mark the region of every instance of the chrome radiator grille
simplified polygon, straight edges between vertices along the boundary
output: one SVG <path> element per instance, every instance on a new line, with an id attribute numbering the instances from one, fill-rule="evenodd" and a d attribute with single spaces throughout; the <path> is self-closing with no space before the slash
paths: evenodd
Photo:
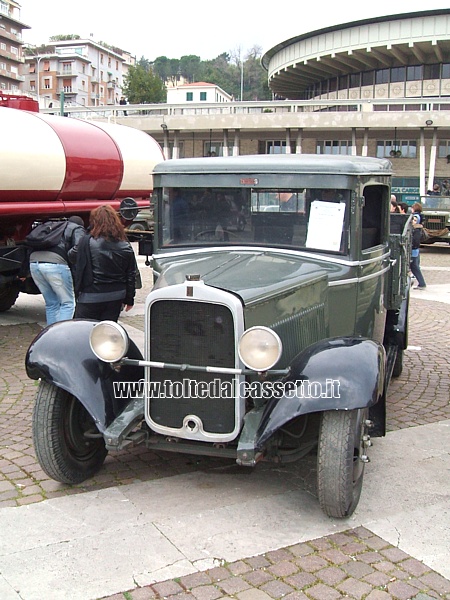
<path id="1" fill-rule="evenodd" d="M 152 361 L 200 366 L 220 367 L 235 368 L 235 346 L 233 316 L 228 307 L 218 304 L 205 302 L 181 300 L 158 300 L 152 304 L 150 316 L 150 356 Z M 151 399 L 149 411 L 150 419 L 160 426 L 178 429 L 182 427 L 184 418 L 190 415 L 196 415 L 201 421 L 206 432 L 221 434 L 232 432 L 235 426 L 235 398 L 215 397 L 199 398 L 183 394 L 182 397 L 156 397 Z M 163 383 L 169 381 L 172 385 L 172 389 L 186 390 L 186 380 L 195 387 L 195 382 L 206 382 L 211 389 L 216 389 L 224 382 L 233 382 L 233 376 L 195 371 L 182 371 L 171 368 L 158 369 L 153 367 L 150 371 L 150 381 Z"/>

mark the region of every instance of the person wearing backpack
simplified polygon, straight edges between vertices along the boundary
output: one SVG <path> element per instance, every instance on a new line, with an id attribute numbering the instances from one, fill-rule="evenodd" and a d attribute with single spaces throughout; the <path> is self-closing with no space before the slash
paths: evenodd
<path id="1" fill-rule="evenodd" d="M 29 257 L 31 275 L 35 283 L 44 297 L 45 304 L 47 325 L 60 321 L 72 319 L 75 308 L 75 298 L 72 273 L 68 253 L 70 249 L 76 247 L 85 234 L 84 223 L 80 216 L 71 216 L 63 225 L 50 221 L 37 226 L 41 228 L 43 232 L 47 231 L 47 238 L 55 242 L 51 232 L 57 227 L 61 229 L 59 242 L 48 247 L 48 243 L 33 238 L 39 238 L 39 231 L 33 230 L 29 236 L 28 243 L 31 253 Z"/>
<path id="2" fill-rule="evenodd" d="M 421 224 L 422 216 L 422 206 L 419 202 L 412 205 L 413 221 L 412 244 L 410 269 L 417 281 L 417 286 L 413 289 L 422 290 L 426 289 L 426 283 L 422 274 L 420 266 L 420 245 L 422 238 L 423 225 Z"/>
<path id="3" fill-rule="evenodd" d="M 103 205 L 91 210 L 89 233 L 83 238 L 78 247 L 76 259 L 75 285 L 76 301 L 75 318 L 118 321 L 121 310 L 129 311 L 133 307 L 136 285 L 136 272 L 137 266 L 134 251 L 127 239 L 125 230 L 115 210 L 109 205 Z"/>

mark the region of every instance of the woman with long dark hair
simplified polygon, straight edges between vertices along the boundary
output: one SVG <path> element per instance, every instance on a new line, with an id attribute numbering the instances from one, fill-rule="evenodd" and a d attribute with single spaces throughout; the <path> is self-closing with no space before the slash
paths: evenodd
<path id="1" fill-rule="evenodd" d="M 75 279 L 76 307 L 74 317 L 101 320 L 110 320 L 117 321 L 123 307 L 127 311 L 131 309 L 134 303 L 136 268 L 136 261 L 133 249 L 127 240 L 125 230 L 118 215 L 110 205 L 103 205 L 91 211 L 89 232 L 78 245 L 76 261 Z"/>

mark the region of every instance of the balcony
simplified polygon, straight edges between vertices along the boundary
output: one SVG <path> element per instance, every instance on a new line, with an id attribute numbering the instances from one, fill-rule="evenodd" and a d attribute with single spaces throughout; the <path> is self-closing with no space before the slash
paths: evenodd
<path id="1" fill-rule="evenodd" d="M 70 95 L 74 95 L 78 94 L 79 91 L 77 87 L 73 86 L 63 86 L 65 87 L 61 87 L 57 90 L 57 94 L 59 94 L 63 93 L 67 96 Z"/>
<path id="2" fill-rule="evenodd" d="M 0 69 L 0 76 L 2 76 L 18 82 L 24 82 L 26 78 L 10 71 L 4 70 L 5 69 Z"/>
<path id="3" fill-rule="evenodd" d="M 77 74 L 72 70 L 66 69 L 62 69 L 64 70 L 58 70 L 57 72 L 57 76 L 60 77 L 67 77 L 76 76 Z"/>
<path id="4" fill-rule="evenodd" d="M 17 43 L 22 44 L 22 38 L 20 33 L 16 34 L 9 32 L 2 28 L 0 28 L 0 38 L 4 38 Z"/>

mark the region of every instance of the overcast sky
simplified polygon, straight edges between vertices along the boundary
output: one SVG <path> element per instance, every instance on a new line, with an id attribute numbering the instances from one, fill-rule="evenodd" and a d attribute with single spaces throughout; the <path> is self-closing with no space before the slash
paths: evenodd
<path id="1" fill-rule="evenodd" d="M 373 17 L 449 7 L 449 0 L 430 0 L 429 4 L 421 0 L 383 0 L 359 2 L 346 0 L 342 2 L 335 0 L 288 0 L 271 2 L 267 0 L 208 0 L 136 0 L 127 2 L 123 0 L 90 0 L 86 2 L 66 2 L 62 0 L 17 0 L 21 6 L 21 21 L 32 28 L 23 32 L 23 42 L 38 45 L 47 42 L 50 36 L 61 34 L 77 34 L 84 38 L 89 38 L 122 48 L 138 58 L 143 57 L 152 60 L 159 56 L 175 58 L 191 54 L 200 56 L 202 60 L 212 59 L 224 52 L 243 55 L 254 46 L 260 46 L 264 52 L 281 42 L 295 36 L 325 27 Z"/>

